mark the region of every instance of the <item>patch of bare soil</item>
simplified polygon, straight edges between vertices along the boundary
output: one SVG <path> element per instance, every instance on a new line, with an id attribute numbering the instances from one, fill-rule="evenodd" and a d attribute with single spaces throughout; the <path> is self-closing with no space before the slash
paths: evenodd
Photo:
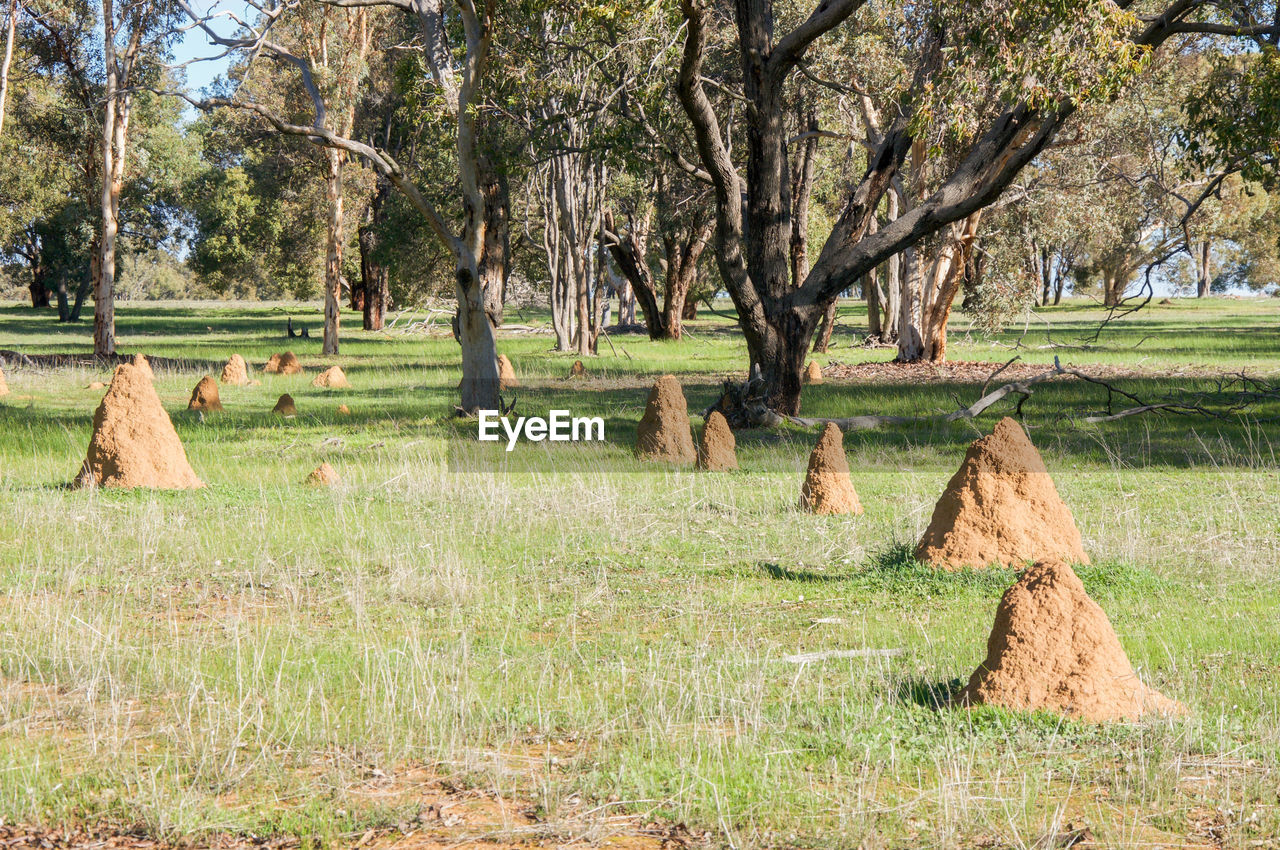
<path id="1" fill-rule="evenodd" d="M 888 383 L 911 384 L 946 383 L 985 383 L 1004 363 L 974 361 L 950 361 L 938 364 L 925 362 L 901 363 L 894 361 L 876 361 L 854 364 L 831 362 L 821 371 L 828 379 L 852 383 Z M 1021 380 L 1043 374 L 1051 369 L 1051 365 L 1016 362 L 1002 369 L 996 377 L 998 384 Z M 1138 371 L 1111 366 L 1092 364 L 1085 368 L 1090 375 L 1102 378 L 1112 378 L 1140 375 Z"/>

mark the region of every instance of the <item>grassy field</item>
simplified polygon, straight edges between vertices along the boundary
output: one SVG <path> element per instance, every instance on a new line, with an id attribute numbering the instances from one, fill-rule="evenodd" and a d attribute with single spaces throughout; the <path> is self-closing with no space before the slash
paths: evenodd
<path id="1" fill-rule="evenodd" d="M 742 376 L 746 348 L 723 318 L 699 320 L 679 345 L 621 336 L 589 362 L 586 382 L 564 381 L 574 356 L 551 353 L 545 333 L 504 333 L 498 343 L 520 374 L 519 411 L 529 416 L 557 407 L 607 419 L 605 447 L 521 445 L 513 453 L 476 451 L 473 424 L 452 419 L 458 350 L 447 335 L 361 332 L 348 314 L 341 357 L 352 390 L 316 390 L 307 378 L 256 374 L 262 386 L 222 389 L 226 412 L 202 417 L 184 410 L 193 384 L 237 351 L 259 368 L 272 352 L 292 348 L 312 374 L 327 363 L 316 340 L 285 340 L 284 315 L 319 314 L 300 306 L 122 305 L 120 350 L 196 360 L 191 371 L 158 371 L 156 385 L 206 490 L 183 493 L 66 490 L 83 457 L 106 369 L 7 367 L 10 395 L 0 400 L 0 816 L 5 824 L 110 824 L 174 842 L 207 843 L 211 836 L 298 837 L 305 846 L 417 847 L 570 843 L 618 846 L 1063 848 L 1086 828 L 1098 847 L 1280 847 L 1280 486 L 1275 455 L 1280 404 L 1269 400 L 1234 418 L 1140 416 L 1091 427 L 1079 419 L 1104 405 L 1104 392 L 1074 380 L 1046 384 L 1024 405 L 1025 418 L 1095 561 L 1080 572 L 1145 680 L 1191 708 L 1186 718 L 1104 726 L 939 704 L 982 659 L 996 604 L 1014 572 L 933 573 L 908 555 L 966 444 L 1011 410 L 1004 404 L 973 423 L 928 423 L 847 434 L 845 444 L 866 515 L 815 518 L 794 509 L 813 434 L 802 429 L 738 434 L 741 473 L 715 474 L 643 466 L 630 454 L 649 383 L 665 371 L 681 376 L 696 426 L 725 376 Z M 1280 376 L 1280 300 L 1156 304 L 1092 336 L 1102 312 L 1083 303 L 1046 310 L 993 339 L 952 329 L 952 357 L 961 360 L 1051 362 L 1136 371 L 1117 383 L 1147 400 L 1187 389 L 1213 392 L 1217 373 Z M 834 381 L 805 390 L 805 415 L 936 414 L 976 400 L 980 387 L 942 376 L 924 383 Z M 91 328 L 0 305 L 0 348 L 40 353 L 89 351 Z M 890 360 L 892 351 L 855 347 L 866 328 L 860 306 L 845 306 L 828 363 Z M 902 649 L 898 656 L 788 663 L 798 650 Z M 321 460 L 334 464 L 345 483 L 324 491 L 301 484 Z M 294 395 L 301 415 L 285 421 L 267 412 L 282 391 Z M 507 320 L 538 327 L 547 317 L 528 311 Z"/>

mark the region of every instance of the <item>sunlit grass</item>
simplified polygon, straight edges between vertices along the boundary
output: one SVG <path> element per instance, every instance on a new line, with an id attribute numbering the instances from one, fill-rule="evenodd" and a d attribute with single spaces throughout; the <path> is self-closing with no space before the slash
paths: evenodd
<path id="1" fill-rule="evenodd" d="M 416 815 L 416 797 L 367 794 L 374 770 L 394 779 L 422 767 L 462 788 L 493 789 L 538 805 L 549 830 L 576 831 L 586 810 L 685 823 L 733 846 L 1028 846 L 1069 822 L 1089 826 L 1107 847 L 1208 841 L 1195 829 L 1206 811 L 1222 816 L 1227 846 L 1246 847 L 1280 833 L 1279 605 L 1280 487 L 1274 457 L 1276 405 L 1230 421 L 1145 416 L 1097 427 L 1076 427 L 1061 413 L 1098 406 L 1097 391 L 1069 382 L 1045 387 L 1026 404 L 1028 420 L 1095 563 L 1080 572 L 1145 679 L 1192 708 L 1187 720 L 1099 727 L 1042 716 L 939 708 L 939 701 L 981 661 L 992 612 L 1013 571 L 937 575 L 908 557 L 966 443 L 994 422 L 916 425 L 847 435 L 846 446 L 866 515 L 856 518 L 809 517 L 794 508 L 812 435 L 800 429 L 738 435 L 742 473 L 706 475 L 641 466 L 630 453 L 648 382 L 666 370 L 680 374 L 694 415 L 713 400 L 722 377 L 744 372 L 745 349 L 720 318 L 698 322 L 680 345 L 621 336 L 588 363 L 588 381 L 563 381 L 574 356 L 550 353 L 546 334 L 502 337 L 524 385 L 517 394 L 522 413 L 564 407 L 608 421 L 606 447 L 475 452 L 469 424 L 451 419 L 458 351 L 448 336 L 349 333 L 339 360 L 354 385 L 348 392 L 313 389 L 307 379 L 255 374 L 262 386 L 222 389 L 226 413 L 201 418 L 184 410 L 192 385 L 235 351 L 259 367 L 271 352 L 292 348 L 314 372 L 320 342 L 284 339 L 282 308 L 121 307 L 121 350 L 208 361 L 209 369 L 158 373 L 157 388 L 208 490 L 186 494 L 64 490 L 83 456 L 105 369 L 5 370 L 13 394 L 0 401 L 0 816 L 7 821 L 122 820 L 171 838 L 216 830 L 309 836 L 331 842 Z M 1178 369 L 1280 370 L 1275 303 L 1217 301 L 1157 308 L 1103 334 L 1101 349 L 1023 349 L 1025 359 L 1140 365 L 1158 372 L 1124 384 L 1147 395 L 1195 384 Z M 933 413 L 976 398 L 977 386 L 827 385 L 806 389 L 807 414 Z M 0 349 L 87 351 L 88 331 L 0 307 Z M 965 342 L 963 325 L 952 333 L 956 358 L 1005 361 L 1019 332 Z M 1077 344 L 1101 311 L 1075 306 L 1047 311 L 1055 341 Z M 891 352 L 850 347 L 862 308 L 848 306 L 831 360 L 890 359 Z M 795 652 L 865 647 L 903 650 L 898 656 L 788 664 Z M 301 486 L 307 472 L 327 459 L 346 480 L 332 491 Z M 267 413 L 281 391 L 295 396 L 301 416 L 284 421 Z"/>

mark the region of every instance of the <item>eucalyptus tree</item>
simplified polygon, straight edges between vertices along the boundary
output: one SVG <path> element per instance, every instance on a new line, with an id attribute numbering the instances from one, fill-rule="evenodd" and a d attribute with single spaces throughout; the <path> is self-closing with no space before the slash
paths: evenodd
<path id="1" fill-rule="evenodd" d="M 717 262 L 737 309 L 753 368 L 760 368 L 769 405 L 783 414 L 799 411 L 802 369 L 816 324 L 831 301 L 893 255 L 915 247 L 987 207 L 1065 126 L 1082 104 L 1109 100 L 1142 70 L 1146 53 L 1178 34 L 1196 31 L 1251 36 L 1280 29 L 1270 4 L 1242 3 L 1225 6 L 1188 0 L 1138 12 L 1132 2 L 1109 3 L 1098 0 L 902 4 L 902 23 L 916 46 L 899 96 L 862 176 L 847 187 L 845 205 L 807 276 L 794 280 L 788 250 L 794 225 L 788 178 L 791 167 L 784 119 L 797 87 L 814 86 L 803 74 L 808 55 L 839 27 L 858 26 L 876 10 L 864 0 L 822 0 L 807 14 L 787 15 L 771 0 L 735 0 L 724 23 L 736 33 L 730 51 L 738 63 L 741 88 L 730 98 L 741 105 L 743 170 L 724 132 L 719 88 L 709 87 L 704 75 L 712 30 L 723 7 L 700 0 L 680 0 L 687 26 L 677 90 L 697 141 L 699 162 L 714 183 L 717 212 Z M 911 208 L 873 231 L 871 223 L 909 158 L 937 149 L 944 136 L 953 153 Z"/>
<path id="2" fill-rule="evenodd" d="M 295 119 L 255 101 L 226 97 L 198 101 L 202 108 L 227 106 L 253 111 L 277 131 L 360 158 L 407 198 L 425 224 L 451 255 L 457 305 L 455 329 L 461 347 L 463 378 L 460 387 L 460 410 L 467 413 L 499 407 L 499 390 L 493 319 L 490 309 L 496 282 L 504 278 L 507 259 L 505 180 L 484 142 L 493 128 L 488 118 L 481 120 L 485 86 L 492 61 L 495 2 L 428 0 L 311 0 L 344 10 L 387 6 L 411 15 L 420 37 L 422 66 L 434 84 L 437 111 L 451 124 L 458 190 L 452 215 L 433 202 L 395 158 L 374 141 L 366 142 L 343 135 L 331 125 L 310 61 L 273 40 L 271 28 L 300 5 L 296 0 L 273 0 L 257 7 L 257 20 L 236 20 L 237 32 L 230 36 L 219 31 L 214 16 L 200 14 L 184 2 L 189 17 L 216 43 L 231 49 L 266 55 L 295 70 L 310 96 L 312 109 L 307 119 Z"/>

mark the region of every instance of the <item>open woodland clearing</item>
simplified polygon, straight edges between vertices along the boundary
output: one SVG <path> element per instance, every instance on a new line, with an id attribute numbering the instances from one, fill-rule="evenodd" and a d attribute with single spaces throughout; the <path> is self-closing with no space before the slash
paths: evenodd
<path id="1" fill-rule="evenodd" d="M 1105 391 L 1067 378 L 1036 387 L 1022 413 L 1094 562 L 1078 571 L 1145 682 L 1189 707 L 1186 717 L 1100 726 L 1044 714 L 942 705 L 982 659 L 994 609 L 1014 570 L 936 572 L 910 557 L 936 499 L 970 443 L 1013 407 L 1003 402 L 973 422 L 929 422 L 846 433 L 844 444 L 865 515 L 821 517 L 795 509 L 814 429 L 739 430 L 737 473 L 701 473 L 635 461 L 635 429 L 654 378 L 677 374 L 696 430 L 725 377 L 743 378 L 744 344 L 728 319 L 697 319 L 680 344 L 620 335 L 588 361 L 585 380 L 565 380 L 575 355 L 550 352 L 547 334 L 499 332 L 498 347 L 516 366 L 518 412 L 538 416 L 557 406 L 606 419 L 606 445 L 475 447 L 472 420 L 456 420 L 457 346 L 447 334 L 347 331 L 340 358 L 320 358 L 320 340 L 285 339 L 284 318 L 302 311 L 269 305 L 129 304 L 116 317 L 121 352 L 198 361 L 178 371 L 157 367 L 155 386 L 206 489 L 188 492 L 66 490 L 84 455 L 106 367 L 3 364 L 11 393 L 0 401 L 0 803 L 7 822 L 130 830 L 150 841 L 419 847 L 487 845 L 933 847 L 1097 846 L 1280 847 L 1280 596 L 1280 487 L 1275 458 L 1277 400 L 1226 420 L 1155 413 L 1092 426 L 1070 420 L 1102 409 Z M 1280 307 L 1273 299 L 1214 299 L 1150 306 L 1110 325 L 1086 348 L 1103 311 L 1076 300 L 990 339 L 952 327 L 954 360 L 1051 364 L 1131 372 L 1108 380 L 1142 398 L 1212 387 L 1214 374 L 1280 375 Z M 885 375 L 806 387 L 804 416 L 945 413 L 978 398 L 983 380 L 899 382 Z M 90 351 L 89 331 L 15 305 L 0 307 L 0 347 L 30 355 Z M 201 416 L 185 409 L 192 386 L 240 352 L 262 385 L 220 388 L 225 411 Z M 844 302 L 827 364 L 889 361 L 892 350 L 855 347 L 865 330 L 863 305 Z M 283 377 L 260 372 L 270 354 L 296 351 L 306 374 Z M 343 476 L 336 488 L 304 487 L 306 474 L 326 460 Z M 337 361 L 353 387 L 316 389 L 310 379 Z M 788 655 L 863 649 L 901 651 L 796 663 Z M 296 419 L 268 413 L 281 392 L 296 398 Z M 509 310 L 508 322 L 545 327 L 545 314 Z"/>

